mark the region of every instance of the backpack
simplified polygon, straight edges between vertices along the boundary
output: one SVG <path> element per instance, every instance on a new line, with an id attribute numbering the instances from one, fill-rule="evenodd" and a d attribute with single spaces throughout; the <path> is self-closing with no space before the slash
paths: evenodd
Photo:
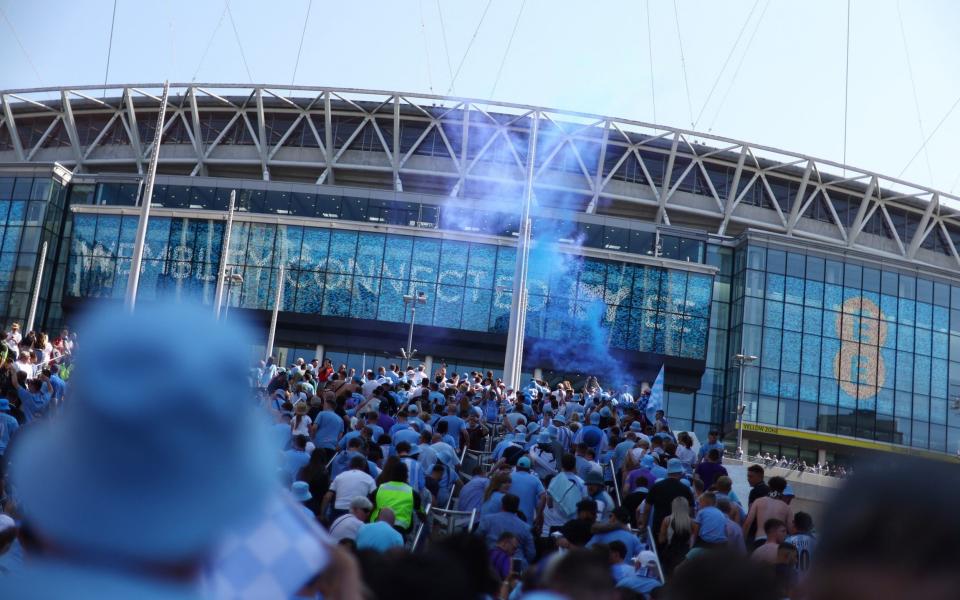
<path id="1" fill-rule="evenodd" d="M 548 487 L 547 492 L 552 499 L 555 507 L 562 517 L 566 519 L 573 519 L 576 515 L 576 506 L 582 498 L 579 488 L 575 482 L 571 480 L 565 475 L 561 473 L 554 477 L 551 481 Z"/>

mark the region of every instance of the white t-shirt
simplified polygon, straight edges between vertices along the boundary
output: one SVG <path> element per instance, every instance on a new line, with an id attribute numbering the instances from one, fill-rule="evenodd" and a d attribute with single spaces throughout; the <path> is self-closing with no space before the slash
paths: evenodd
<path id="1" fill-rule="evenodd" d="M 334 521 L 329 528 L 328 532 L 333 539 L 338 542 L 344 539 L 348 539 L 355 540 L 360 527 L 365 523 L 349 512 Z"/>
<path id="2" fill-rule="evenodd" d="M 297 418 L 295 415 L 291 420 L 291 436 L 295 436 L 299 435 L 310 436 L 309 428 L 312 423 L 311 418 L 307 415 L 303 415 L 300 419 L 299 427 L 296 424 Z"/>
<path id="3" fill-rule="evenodd" d="M 376 484 L 374 479 L 368 474 L 355 468 L 342 473 L 335 478 L 330 486 L 330 490 L 335 492 L 335 501 L 334 508 L 338 510 L 349 510 L 351 500 L 357 496 L 362 496 L 366 497 L 376 489 Z"/>
<path id="4" fill-rule="evenodd" d="M 366 380 L 362 386 L 362 393 L 365 398 L 369 399 L 373 394 L 374 390 L 381 385 L 377 380 Z"/>

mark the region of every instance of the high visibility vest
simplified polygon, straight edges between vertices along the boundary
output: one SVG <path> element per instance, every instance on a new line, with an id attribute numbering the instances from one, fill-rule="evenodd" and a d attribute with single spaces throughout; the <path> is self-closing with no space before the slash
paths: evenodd
<path id="1" fill-rule="evenodd" d="M 387 482 L 380 485 L 376 494 L 376 508 L 371 517 L 371 522 L 375 522 L 382 508 L 391 508 L 395 515 L 395 523 L 398 527 L 406 529 L 411 525 L 414 505 L 413 488 L 406 483 L 394 482 Z"/>

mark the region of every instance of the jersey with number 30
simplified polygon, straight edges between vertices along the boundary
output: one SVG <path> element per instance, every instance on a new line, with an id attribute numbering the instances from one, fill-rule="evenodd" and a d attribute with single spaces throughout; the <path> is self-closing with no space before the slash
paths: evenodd
<path id="1" fill-rule="evenodd" d="M 800 573 L 804 573 L 808 571 L 816 544 L 816 539 L 813 535 L 807 534 L 796 534 L 786 538 L 785 542 L 795 546 L 797 550 L 798 562 L 797 568 Z"/>

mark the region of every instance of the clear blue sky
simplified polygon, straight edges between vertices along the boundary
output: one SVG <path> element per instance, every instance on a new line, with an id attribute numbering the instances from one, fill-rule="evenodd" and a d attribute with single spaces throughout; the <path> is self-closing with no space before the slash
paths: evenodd
<path id="1" fill-rule="evenodd" d="M 296 83 L 447 94 L 453 73 L 463 62 L 452 90 L 457 95 L 534 104 L 689 127 L 692 114 L 700 130 L 840 161 L 843 156 L 844 86 L 847 3 L 841 0 L 793 2 L 778 0 L 677 0 L 652 0 L 649 38 L 645 0 L 527 0 L 495 91 L 493 87 L 523 0 L 492 0 L 478 30 L 488 0 L 371 0 L 351 2 L 312 1 Z M 960 95 L 960 35 L 960 2 L 917 0 L 899 4 L 894 0 L 853 0 L 851 9 L 847 163 L 896 177 L 923 142 L 901 28 L 905 33 L 923 130 L 928 137 Z M 115 83 L 178 81 L 290 84 L 309 0 L 232 0 L 227 18 L 221 0 L 119 0 L 109 77 Z M 6 19 L 0 18 L 0 88 L 97 84 L 104 82 L 113 0 L 59 2 L 0 0 Z M 956 144 L 960 137 L 960 111 L 957 107 L 902 177 L 960 194 Z M 678 16 L 689 91 L 688 102 L 677 32 Z M 235 24 L 249 68 L 248 77 L 233 29 Z M 648 46 L 653 46 L 653 85 Z"/>

